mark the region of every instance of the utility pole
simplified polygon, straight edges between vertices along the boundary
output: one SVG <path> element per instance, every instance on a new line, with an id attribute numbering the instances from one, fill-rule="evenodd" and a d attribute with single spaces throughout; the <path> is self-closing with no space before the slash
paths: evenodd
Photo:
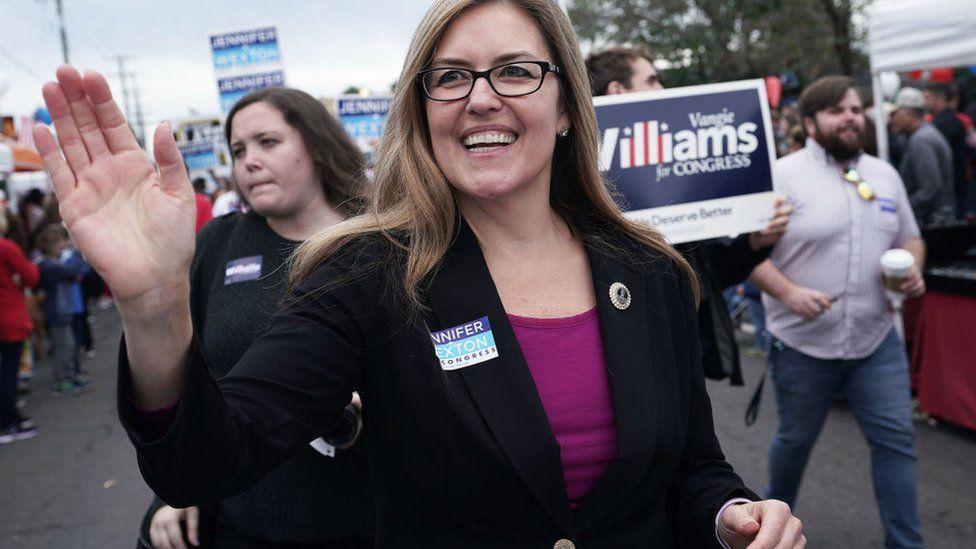
<path id="1" fill-rule="evenodd" d="M 139 141 L 142 146 L 145 147 L 146 137 L 144 121 L 140 98 L 139 89 L 138 85 L 135 82 L 135 78 L 133 74 L 132 84 L 132 88 L 134 99 L 136 120 L 135 120 L 138 131 Z"/>
<path id="2" fill-rule="evenodd" d="M 60 30 L 60 34 L 63 57 L 63 60 L 65 64 L 69 63 L 68 47 L 64 20 L 62 0 L 56 0 L 56 9 L 59 20 Z"/>
<path id="3" fill-rule="evenodd" d="M 118 68 L 118 78 L 119 76 L 123 97 L 123 108 L 126 119 L 131 121 L 131 113 L 129 93 L 129 88 L 127 80 L 129 74 L 126 70 L 125 63 L 130 56 L 118 54 L 120 55 L 107 56 L 107 59 L 116 61 Z"/>
<path id="4" fill-rule="evenodd" d="M 130 60 L 132 56 L 119 54 L 119 55 L 108 56 L 107 59 L 113 60 L 117 63 L 118 71 L 117 76 L 119 77 L 123 100 L 123 109 L 125 117 L 136 136 L 138 141 L 144 146 L 145 142 L 145 128 L 143 115 L 138 87 L 135 83 L 134 74 L 128 71 L 125 66 L 126 61 Z M 134 101 L 135 109 L 134 116 L 132 107 L 133 101 L 130 101 L 130 90 Z"/>

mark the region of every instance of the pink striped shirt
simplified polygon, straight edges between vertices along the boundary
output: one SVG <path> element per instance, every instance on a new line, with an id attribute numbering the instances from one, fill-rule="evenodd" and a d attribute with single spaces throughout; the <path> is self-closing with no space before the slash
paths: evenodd
<path id="1" fill-rule="evenodd" d="M 571 317 L 542 319 L 508 315 L 511 324 L 536 386 L 553 432 L 560 446 L 564 479 L 571 506 L 575 508 L 588 493 L 617 456 L 617 438 L 597 308 Z"/>

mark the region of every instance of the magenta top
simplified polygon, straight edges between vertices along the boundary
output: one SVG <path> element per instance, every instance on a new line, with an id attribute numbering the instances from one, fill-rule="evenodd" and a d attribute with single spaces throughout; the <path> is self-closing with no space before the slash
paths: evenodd
<path id="1" fill-rule="evenodd" d="M 564 479 L 571 507 L 575 508 L 590 491 L 617 455 L 617 438 L 597 308 L 570 317 L 542 319 L 508 315 L 510 322 L 536 386 L 553 432 L 560 446 Z"/>

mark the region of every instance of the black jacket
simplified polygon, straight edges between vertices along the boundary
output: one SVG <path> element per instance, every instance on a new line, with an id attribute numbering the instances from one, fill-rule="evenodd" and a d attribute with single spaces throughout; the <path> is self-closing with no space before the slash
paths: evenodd
<path id="1" fill-rule="evenodd" d="M 951 150 L 954 181 L 954 187 L 959 193 L 959 189 L 964 189 L 967 183 L 967 172 L 968 154 L 966 140 L 966 130 L 964 125 L 957 117 L 955 112 L 951 109 L 945 109 L 933 117 L 932 123 L 942 134 L 948 142 Z"/>
<path id="2" fill-rule="evenodd" d="M 459 236 L 425 291 L 428 309 L 411 318 L 397 289 L 400 273 L 395 246 L 367 238 L 326 262 L 306 282 L 229 375 L 214 382 L 197 341 L 191 347 L 185 386 L 174 425 L 160 440 L 145 440 L 128 398 L 129 377 L 124 351 L 120 359 L 120 410 L 146 480 L 164 499 L 177 506 L 245 489 L 285 457 L 337 423 L 351 387 L 362 384 L 372 476 L 377 508 L 377 546 L 383 548 L 550 548 L 559 539 L 571 539 L 579 549 L 719 546 L 714 535 L 715 513 L 731 497 L 755 498 L 724 459 L 715 435 L 698 350 L 695 309 L 689 285 L 672 262 L 630 243 L 624 243 L 639 260 L 623 259 L 588 247 L 617 428 L 619 456 L 576 510 L 569 508 L 557 443 L 473 233 L 462 223 Z M 435 356 L 430 333 L 467 323 L 487 316 L 499 357 L 471 366 L 445 372 Z M 620 311 L 611 304 L 608 291 L 614 281 L 627 285 L 633 298 L 629 307 Z"/>
<path id="3" fill-rule="evenodd" d="M 252 212 L 246 214 L 234 213 L 212 219 L 199 233 L 191 271 L 191 308 L 195 332 L 203 343 L 213 375 L 218 378 L 227 374 L 241 358 L 253 340 L 267 328 L 284 292 L 286 284 L 285 266 L 287 259 L 299 243 L 282 238 L 271 229 L 264 218 Z M 297 452 L 254 486 L 234 497 L 216 501 L 199 501 L 208 529 L 233 532 L 235 536 L 253 539 L 254 543 L 321 542 L 328 539 L 371 536 L 374 530 L 374 510 L 369 483 L 367 455 L 363 443 L 328 458 L 308 446 Z M 257 271 L 239 281 L 227 280 L 228 268 L 248 257 L 247 265 L 260 266 Z M 146 513 L 149 519 L 162 504 L 157 498 Z"/>
<path id="4" fill-rule="evenodd" d="M 744 384 L 738 347 L 723 290 L 746 280 L 756 266 L 769 256 L 771 246 L 754 252 L 749 245 L 749 235 L 745 234 L 733 239 L 719 239 L 681 244 L 676 247 L 689 262 L 698 274 L 701 290 L 701 301 L 698 312 L 699 337 L 702 349 L 704 375 L 708 378 L 719 380 L 728 378 L 732 386 L 740 386 Z"/>

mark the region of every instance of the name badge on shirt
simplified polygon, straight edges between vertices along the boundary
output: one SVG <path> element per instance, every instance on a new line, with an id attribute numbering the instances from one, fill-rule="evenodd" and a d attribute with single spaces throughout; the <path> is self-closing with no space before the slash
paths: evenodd
<path id="1" fill-rule="evenodd" d="M 226 265 L 224 285 L 229 285 L 259 279 L 262 273 L 262 255 L 257 255 L 230 260 Z"/>
<path id="2" fill-rule="evenodd" d="M 444 371 L 455 370 L 481 363 L 499 356 L 487 315 L 461 325 L 431 333 L 430 336 L 433 342 L 435 353 Z"/>
<path id="3" fill-rule="evenodd" d="M 890 213 L 897 213 L 897 203 L 893 198 L 879 197 L 875 198 L 880 208 L 880 211 Z"/>

